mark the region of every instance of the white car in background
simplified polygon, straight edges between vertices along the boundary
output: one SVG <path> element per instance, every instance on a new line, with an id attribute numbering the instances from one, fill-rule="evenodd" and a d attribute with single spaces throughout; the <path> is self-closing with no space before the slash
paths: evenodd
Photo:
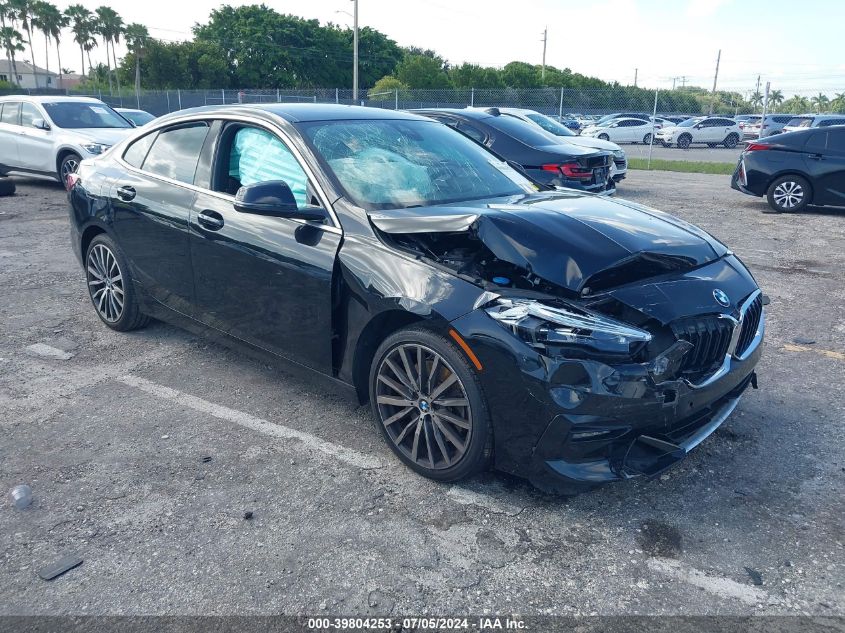
<path id="1" fill-rule="evenodd" d="M 133 127 L 128 121 L 103 102 L 93 98 L 58 96 L 35 96 L 18 95 L 0 97 L 0 176 L 12 172 L 32 174 L 54 178 L 65 184 L 68 174 L 75 172 L 82 160 L 99 155 L 132 133 Z"/>
<path id="2" fill-rule="evenodd" d="M 503 114 L 515 117 L 538 126 L 555 137 L 558 142 L 594 149 L 609 151 L 613 153 L 613 164 L 611 168 L 610 175 L 616 183 L 625 178 L 627 171 L 627 159 L 624 152 L 619 146 L 612 142 L 596 138 L 580 136 L 561 123 L 544 114 L 529 109 L 500 107 L 499 112 Z"/>
<path id="3" fill-rule="evenodd" d="M 727 148 L 735 148 L 742 137 L 742 133 L 736 121 L 728 118 L 715 116 L 690 119 L 675 126 L 659 130 L 655 136 L 655 140 L 668 147 L 674 145 L 682 149 L 689 148 L 691 144 L 697 143 L 705 144 L 712 148 L 720 144 Z"/>
<path id="4" fill-rule="evenodd" d="M 661 129 L 660 124 L 647 120 L 632 118 L 612 119 L 601 126 L 591 126 L 581 131 L 581 136 L 588 136 L 607 141 L 611 141 L 615 143 L 640 143 L 650 144 L 653 131 L 657 132 Z"/>

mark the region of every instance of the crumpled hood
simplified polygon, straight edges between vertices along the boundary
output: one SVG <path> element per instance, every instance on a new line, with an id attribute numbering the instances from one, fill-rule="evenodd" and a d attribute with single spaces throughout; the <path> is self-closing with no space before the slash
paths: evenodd
<path id="1" fill-rule="evenodd" d="M 559 192 L 525 195 L 468 203 L 372 212 L 369 219 L 383 232 L 395 234 L 472 231 L 496 257 L 531 272 L 545 280 L 577 293 L 604 276 L 606 285 L 613 285 L 614 271 L 623 271 L 627 265 L 644 265 L 642 277 L 654 276 L 663 272 L 686 270 L 711 262 L 728 253 L 728 249 L 709 234 L 678 218 L 634 203 L 575 192 Z M 620 279 L 632 276 L 623 272 Z"/>

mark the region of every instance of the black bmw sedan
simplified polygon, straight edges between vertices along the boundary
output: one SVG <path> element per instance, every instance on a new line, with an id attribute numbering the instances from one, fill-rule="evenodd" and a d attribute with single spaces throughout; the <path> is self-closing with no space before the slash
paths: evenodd
<path id="1" fill-rule="evenodd" d="M 543 487 L 571 493 L 605 482 L 656 474 L 682 458 L 725 420 L 755 376 L 764 330 L 763 297 L 750 273 L 726 247 L 703 231 L 669 215 L 634 204 L 576 192 L 544 191 L 478 144 L 439 123 L 416 115 L 358 107 L 299 104 L 200 108 L 162 117 L 97 159 L 86 160 L 68 180 L 73 249 L 82 264 L 94 310 L 107 326 L 120 332 L 142 327 L 153 316 L 264 356 L 282 357 L 329 378 L 371 403 L 376 425 L 400 460 L 420 474 L 442 481 L 456 481 L 490 466 L 522 476 Z"/>
<path id="2" fill-rule="evenodd" d="M 740 157 L 732 179 L 732 187 L 744 193 L 759 197 L 766 196 L 771 212 L 797 212 L 809 205 L 822 205 L 845 206 L 845 126 L 831 126 L 775 135 L 748 144 Z"/>
<path id="3" fill-rule="evenodd" d="M 554 187 L 563 187 L 597 193 L 615 193 L 615 181 L 611 178 L 612 152 L 562 142 L 554 135 L 533 124 L 502 113 L 496 108 L 466 108 L 462 109 L 420 109 L 413 112 L 445 123 L 493 151 L 503 159 L 517 164 L 532 178 L 542 184 Z"/>

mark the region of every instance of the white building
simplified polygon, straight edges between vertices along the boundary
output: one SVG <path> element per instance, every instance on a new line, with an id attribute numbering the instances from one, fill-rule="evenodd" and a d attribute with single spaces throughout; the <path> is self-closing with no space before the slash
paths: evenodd
<path id="1" fill-rule="evenodd" d="M 57 74 L 38 67 L 33 68 L 32 64 L 17 58 L 15 64 L 17 72 L 17 80 L 14 76 L 11 62 L 4 57 L 0 59 L 0 80 L 3 80 L 25 89 L 48 88 L 59 88 Z"/>

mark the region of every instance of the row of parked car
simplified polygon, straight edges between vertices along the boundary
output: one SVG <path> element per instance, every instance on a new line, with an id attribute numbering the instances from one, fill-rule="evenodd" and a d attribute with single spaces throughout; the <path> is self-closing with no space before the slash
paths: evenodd
<path id="1" fill-rule="evenodd" d="M 539 183 L 605 194 L 613 193 L 627 172 L 627 158 L 619 146 L 604 139 L 579 136 L 561 124 L 535 111 L 506 108 L 466 108 L 462 109 L 423 109 L 415 112 L 446 124 L 498 154 Z M 134 127 L 147 123 L 153 117 L 141 111 L 115 110 L 97 99 L 66 97 L 0 97 L 0 176 L 12 171 L 52 177 L 66 183 L 69 174 L 74 173 L 82 160 L 102 153 L 129 134 Z"/>

